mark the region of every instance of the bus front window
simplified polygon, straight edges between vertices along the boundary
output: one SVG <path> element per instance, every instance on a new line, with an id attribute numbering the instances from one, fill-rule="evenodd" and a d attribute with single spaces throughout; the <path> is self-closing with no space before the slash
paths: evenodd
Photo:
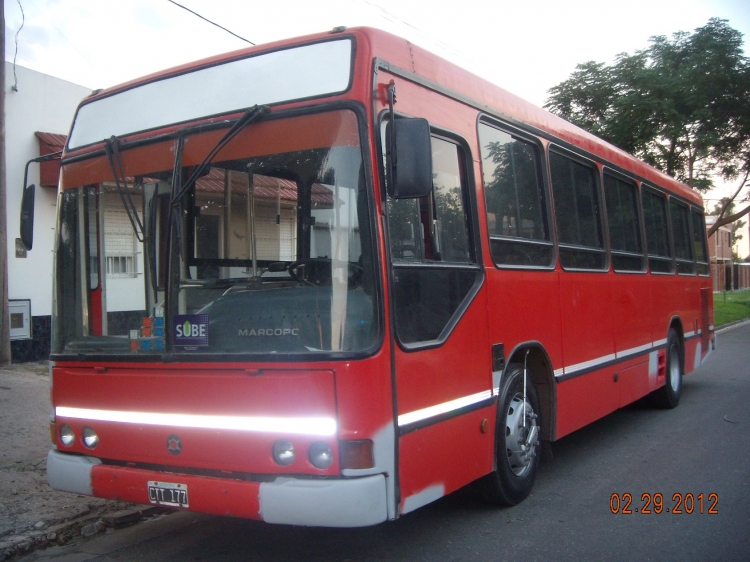
<path id="1" fill-rule="evenodd" d="M 378 334 L 369 210 L 356 116 L 347 110 L 252 124 L 223 149 L 193 186 L 178 200 L 173 199 L 171 171 L 130 170 L 124 153 L 128 190 L 144 229 L 141 238 L 127 213 L 124 201 L 113 182 L 101 181 L 90 186 L 64 190 L 61 197 L 57 259 L 55 337 L 53 353 L 134 354 L 184 353 L 189 354 L 299 354 L 362 351 L 374 346 Z M 201 159 L 200 150 L 188 150 L 192 146 L 209 146 L 200 136 L 186 138 L 182 164 L 183 178 Z"/>

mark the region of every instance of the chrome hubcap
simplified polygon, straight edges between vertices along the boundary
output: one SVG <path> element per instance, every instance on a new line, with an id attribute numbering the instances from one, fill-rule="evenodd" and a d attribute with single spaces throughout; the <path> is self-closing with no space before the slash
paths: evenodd
<path id="1" fill-rule="evenodd" d="M 509 405 L 506 415 L 505 439 L 507 459 L 511 469 L 516 476 L 523 476 L 530 467 L 535 456 L 539 435 L 539 429 L 537 425 L 537 417 L 527 399 L 524 406 L 524 396 L 519 393 L 514 396 Z"/>

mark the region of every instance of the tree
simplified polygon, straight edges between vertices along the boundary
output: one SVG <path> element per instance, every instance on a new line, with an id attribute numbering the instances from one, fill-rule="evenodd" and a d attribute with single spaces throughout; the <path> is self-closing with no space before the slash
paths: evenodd
<path id="1" fill-rule="evenodd" d="M 747 223 L 742 220 L 735 220 L 730 227 L 730 247 L 732 250 L 733 257 L 735 262 L 741 262 L 741 258 L 734 249 L 737 242 L 743 239 L 744 236 L 742 232 Z M 717 216 L 723 212 L 730 216 L 734 214 L 735 204 L 728 196 L 720 200 L 710 215 Z"/>
<path id="2" fill-rule="evenodd" d="M 750 177 L 750 61 L 742 52 L 742 34 L 729 26 L 726 20 L 714 18 L 692 33 L 678 32 L 669 39 L 664 36 L 651 37 L 649 47 L 631 54 L 621 53 L 612 65 L 590 61 L 579 65 L 569 78 L 550 89 L 545 108 L 629 152 L 699 191 L 706 191 L 713 186 L 712 177 L 719 176 L 725 180 L 738 182 L 737 188 L 725 203 L 735 202 Z M 750 212 L 750 204 L 745 197 L 743 208 L 734 213 L 724 204 L 708 234 Z"/>

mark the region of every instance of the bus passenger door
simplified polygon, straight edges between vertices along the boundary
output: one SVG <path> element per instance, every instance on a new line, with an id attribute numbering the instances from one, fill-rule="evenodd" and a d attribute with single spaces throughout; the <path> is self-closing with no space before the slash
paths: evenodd
<path id="1" fill-rule="evenodd" d="M 431 502 L 492 470 L 494 413 L 491 374 L 491 358 L 487 329 L 486 295 L 483 272 L 478 257 L 475 202 L 467 181 L 468 151 L 460 142 L 432 135 L 433 189 L 430 195 L 417 199 L 388 199 L 387 208 L 390 257 L 392 318 L 398 422 L 399 512 L 403 514 Z"/>

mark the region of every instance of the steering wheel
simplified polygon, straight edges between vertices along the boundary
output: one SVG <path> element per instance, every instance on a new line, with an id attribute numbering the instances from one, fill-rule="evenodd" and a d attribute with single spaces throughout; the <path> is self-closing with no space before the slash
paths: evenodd
<path id="1" fill-rule="evenodd" d="M 301 285 L 312 286 L 326 286 L 332 283 L 331 260 L 327 258 L 303 258 L 292 262 L 287 267 L 290 277 Z M 360 265 L 350 262 L 348 264 L 348 288 L 355 288 L 361 284 L 363 269 Z"/>

